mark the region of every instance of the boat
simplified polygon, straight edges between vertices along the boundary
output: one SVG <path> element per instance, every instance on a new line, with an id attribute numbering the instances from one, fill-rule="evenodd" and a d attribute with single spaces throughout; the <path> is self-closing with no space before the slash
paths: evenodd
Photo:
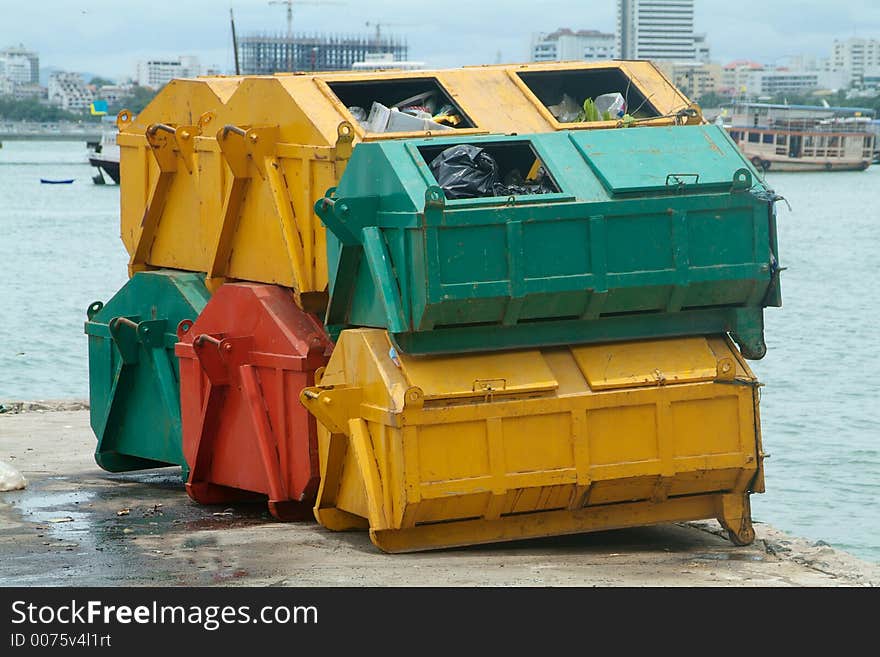
<path id="1" fill-rule="evenodd" d="M 757 169 L 765 171 L 842 171 L 867 169 L 873 162 L 877 137 L 872 128 L 875 111 L 867 108 L 836 107 L 825 105 L 790 105 L 735 101 L 729 123 L 724 124 L 734 142 Z"/>
<path id="2" fill-rule="evenodd" d="M 119 184 L 120 177 L 119 170 L 119 158 L 120 151 L 116 139 L 118 129 L 115 122 L 115 117 L 103 117 L 102 124 L 101 138 L 100 142 L 89 142 L 87 145 L 89 149 L 89 154 L 88 158 L 89 164 L 98 170 L 93 179 L 94 184 L 108 184 L 104 174 L 115 184 Z"/>
<path id="3" fill-rule="evenodd" d="M 74 182 L 74 179 L 51 179 L 41 178 L 40 181 L 43 184 L 70 184 Z"/>
<path id="4" fill-rule="evenodd" d="M 870 129 L 875 135 L 874 145 L 873 164 L 880 164 L 880 120 L 875 118 L 870 124 Z"/>

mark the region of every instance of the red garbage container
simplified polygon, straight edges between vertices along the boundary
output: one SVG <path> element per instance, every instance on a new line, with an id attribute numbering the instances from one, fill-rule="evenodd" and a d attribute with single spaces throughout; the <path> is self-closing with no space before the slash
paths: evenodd
<path id="1" fill-rule="evenodd" d="M 314 384 L 315 371 L 326 364 L 333 346 L 319 319 L 297 307 L 291 290 L 270 284 L 230 283 L 221 286 L 192 326 L 179 326 L 175 353 L 179 357 L 183 451 L 191 472 L 186 487 L 191 498 L 205 505 L 268 499 L 269 511 L 280 520 L 310 519 L 319 481 L 319 469 L 315 420 L 297 400 L 302 389 Z"/>

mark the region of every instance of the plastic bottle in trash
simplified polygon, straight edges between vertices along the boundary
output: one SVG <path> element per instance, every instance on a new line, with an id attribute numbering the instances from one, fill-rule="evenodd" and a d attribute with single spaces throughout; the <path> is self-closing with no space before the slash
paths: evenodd
<path id="1" fill-rule="evenodd" d="M 595 98 L 595 105 L 601 117 L 606 111 L 610 114 L 612 118 L 622 118 L 626 112 L 626 103 L 621 93 L 616 92 L 614 93 L 602 94 Z"/>

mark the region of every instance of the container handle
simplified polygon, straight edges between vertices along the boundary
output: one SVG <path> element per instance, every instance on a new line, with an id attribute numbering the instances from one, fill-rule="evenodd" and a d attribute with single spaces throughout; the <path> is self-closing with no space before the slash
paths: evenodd
<path id="1" fill-rule="evenodd" d="M 693 180 L 690 184 L 696 185 L 699 184 L 699 173 L 671 173 L 666 176 L 666 186 L 674 186 L 680 189 L 684 188 L 687 183 L 684 179 L 687 178 L 693 178 Z"/>

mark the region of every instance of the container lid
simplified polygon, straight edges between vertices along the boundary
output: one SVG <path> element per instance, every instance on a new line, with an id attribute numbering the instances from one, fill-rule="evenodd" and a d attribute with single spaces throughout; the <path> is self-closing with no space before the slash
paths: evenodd
<path id="1" fill-rule="evenodd" d="M 711 381 L 717 378 L 718 360 L 704 337 L 694 337 L 572 347 L 571 352 L 592 390 L 602 390 L 642 386 Z"/>
<path id="2" fill-rule="evenodd" d="M 485 354 L 469 354 L 458 356 L 428 357 L 416 357 L 400 354 L 399 358 L 402 369 L 409 383 L 422 389 L 425 400 L 493 396 L 548 391 L 558 389 L 558 383 L 540 352 L 535 350 Z"/>
<path id="3" fill-rule="evenodd" d="M 718 126 L 675 126 L 664 127 L 617 129 L 571 132 L 570 138 L 608 191 L 614 195 L 641 192 L 666 191 L 672 193 L 690 190 L 705 191 L 731 189 L 737 179 L 736 188 L 747 188 L 751 186 L 751 176 L 738 149 Z"/>

